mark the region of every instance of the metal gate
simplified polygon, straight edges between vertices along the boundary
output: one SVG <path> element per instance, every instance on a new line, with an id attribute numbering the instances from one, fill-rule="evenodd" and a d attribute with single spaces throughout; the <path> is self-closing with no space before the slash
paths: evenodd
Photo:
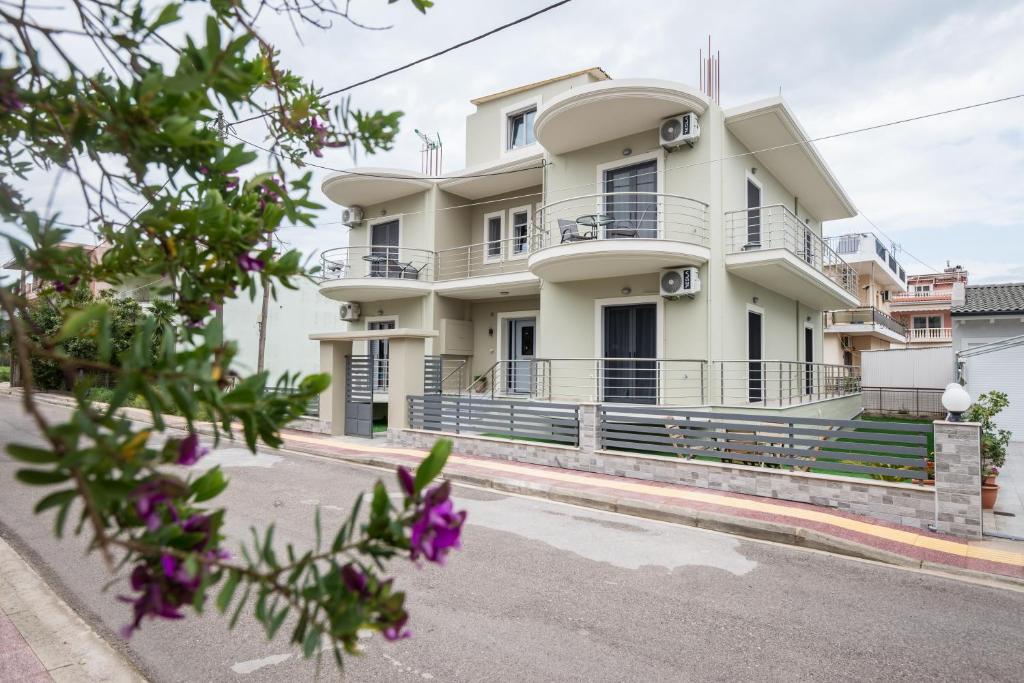
<path id="1" fill-rule="evenodd" d="M 373 438 L 373 370 L 374 366 L 372 354 L 346 356 L 346 379 L 345 434 Z"/>

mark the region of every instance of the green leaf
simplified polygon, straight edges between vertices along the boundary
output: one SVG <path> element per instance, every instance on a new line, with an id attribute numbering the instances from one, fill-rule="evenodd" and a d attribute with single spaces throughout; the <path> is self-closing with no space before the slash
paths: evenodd
<path id="1" fill-rule="evenodd" d="M 310 658 L 314 653 L 319 643 L 321 634 L 318 628 L 313 627 L 308 632 L 303 643 L 303 654 L 306 659 Z"/>
<path id="2" fill-rule="evenodd" d="M 58 455 L 50 450 L 31 447 L 18 444 L 9 444 L 6 449 L 13 459 L 33 464 L 44 464 L 56 462 L 60 459 Z"/>
<path id="3" fill-rule="evenodd" d="M 46 485 L 64 482 L 71 478 L 69 474 L 59 471 L 22 469 L 17 471 L 15 475 L 18 480 L 30 485 Z"/>
<path id="4" fill-rule="evenodd" d="M 229 622 L 229 629 L 233 629 L 237 622 L 243 609 L 247 603 L 251 592 L 251 586 L 247 585 L 242 597 L 238 603 L 234 612 Z"/>
<path id="5" fill-rule="evenodd" d="M 422 491 L 442 470 L 452 449 L 452 441 L 443 439 L 437 441 L 431 450 L 430 454 L 421 462 L 415 473 L 415 488 L 417 492 Z"/>
<path id="6" fill-rule="evenodd" d="M 320 551 L 322 542 L 322 533 L 321 514 L 319 505 L 316 506 L 314 520 L 315 534 L 315 547 L 318 552 Z"/>
<path id="7" fill-rule="evenodd" d="M 285 604 L 277 614 L 273 616 L 268 625 L 267 632 L 268 640 L 272 640 L 283 623 L 289 612 L 289 607 Z"/>
<path id="8" fill-rule="evenodd" d="M 69 504 L 78 494 L 77 490 L 73 489 L 68 489 L 49 494 L 39 501 L 34 508 L 34 512 L 38 514 L 56 506 Z"/>
<path id="9" fill-rule="evenodd" d="M 98 320 L 103 317 L 107 310 L 107 305 L 104 303 L 95 303 L 70 315 L 65 322 L 60 332 L 54 342 L 60 342 L 76 336 L 90 323 Z"/>
<path id="10" fill-rule="evenodd" d="M 69 511 L 70 511 L 70 501 L 61 505 L 55 518 L 54 529 L 55 536 L 59 539 L 63 537 L 63 533 Z"/>
<path id="11" fill-rule="evenodd" d="M 224 585 L 219 592 L 216 601 L 216 607 L 223 614 L 231 602 L 241 578 L 241 573 L 235 570 L 231 570 L 227 574 Z"/>
<path id="12" fill-rule="evenodd" d="M 190 488 L 194 495 L 195 502 L 199 503 L 212 499 L 221 493 L 226 487 L 228 483 L 222 472 L 218 466 L 211 469 L 192 483 Z"/>

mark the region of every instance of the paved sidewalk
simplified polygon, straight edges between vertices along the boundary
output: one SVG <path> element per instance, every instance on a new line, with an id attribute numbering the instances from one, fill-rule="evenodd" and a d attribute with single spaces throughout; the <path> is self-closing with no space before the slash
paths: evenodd
<path id="1" fill-rule="evenodd" d="M 1024 543 L 1005 541 L 967 542 L 959 538 L 919 530 L 819 506 L 678 485 L 642 481 L 452 453 L 445 470 L 446 478 L 510 492 L 546 497 L 555 500 L 849 555 L 903 566 L 939 570 L 1024 585 Z M 336 437 L 285 430 L 285 447 L 292 450 L 329 456 L 370 465 L 393 467 L 402 464 L 413 467 L 427 452 L 354 438 Z"/>
<path id="2" fill-rule="evenodd" d="M 146 680 L 127 663 L 51 590 L 35 572 L 4 540 L 0 538 L 0 681 L 55 681 L 59 682 L 140 681 Z"/>

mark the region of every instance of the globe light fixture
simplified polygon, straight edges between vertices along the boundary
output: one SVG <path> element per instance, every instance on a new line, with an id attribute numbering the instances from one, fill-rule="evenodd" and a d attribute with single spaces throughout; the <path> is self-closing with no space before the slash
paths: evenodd
<path id="1" fill-rule="evenodd" d="M 962 413 L 966 411 L 971 405 L 971 398 L 967 391 L 958 383 L 953 382 L 947 385 L 942 396 L 942 404 L 948 412 L 947 420 L 953 422 L 960 421 Z"/>

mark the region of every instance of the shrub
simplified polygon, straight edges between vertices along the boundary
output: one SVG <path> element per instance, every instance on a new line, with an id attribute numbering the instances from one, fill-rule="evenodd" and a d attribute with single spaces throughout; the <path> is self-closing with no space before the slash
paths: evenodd
<path id="1" fill-rule="evenodd" d="M 1011 438 L 1011 431 L 999 428 L 993 418 L 1009 405 L 1008 396 L 1003 392 L 995 390 L 980 395 L 975 402 L 964 414 L 964 420 L 981 423 L 982 458 L 986 474 L 990 476 L 996 474 L 1004 464 L 1008 445 Z"/>
<path id="2" fill-rule="evenodd" d="M 0 366 L 0 382 L 9 382 L 11 378 L 11 368 L 8 366 Z"/>

